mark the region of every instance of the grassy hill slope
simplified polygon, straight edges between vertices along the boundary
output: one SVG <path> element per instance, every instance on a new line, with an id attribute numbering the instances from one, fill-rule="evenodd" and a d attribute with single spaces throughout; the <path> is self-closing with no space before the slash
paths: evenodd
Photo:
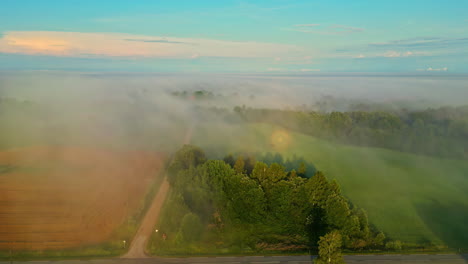
<path id="1" fill-rule="evenodd" d="M 371 222 L 393 239 L 399 239 L 408 243 L 426 243 L 445 244 L 453 248 L 468 247 L 468 198 L 468 165 L 464 161 L 440 159 L 375 148 L 358 147 L 335 144 L 306 135 L 292 132 L 279 132 L 284 138 L 275 138 L 280 128 L 262 124 L 251 124 L 246 126 L 236 125 L 203 125 L 195 129 L 193 143 L 202 147 L 215 157 L 229 153 L 245 151 L 254 152 L 279 152 L 286 158 L 296 155 L 304 158 L 315 165 L 317 169 L 323 171 L 329 178 L 338 180 L 344 193 L 353 203 L 367 210 Z"/>

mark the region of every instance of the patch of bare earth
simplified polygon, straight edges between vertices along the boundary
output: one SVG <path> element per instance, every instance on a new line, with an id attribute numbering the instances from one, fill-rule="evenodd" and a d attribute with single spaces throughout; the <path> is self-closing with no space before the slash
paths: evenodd
<path id="1" fill-rule="evenodd" d="M 124 223 L 127 217 L 138 210 L 150 184 L 161 171 L 165 157 L 161 153 L 137 151 L 122 151 L 75 147 L 56 147 L 46 146 L 23 148 L 0 152 L 0 249 L 27 250 L 61 249 L 102 242 L 108 240 L 115 229 Z"/>

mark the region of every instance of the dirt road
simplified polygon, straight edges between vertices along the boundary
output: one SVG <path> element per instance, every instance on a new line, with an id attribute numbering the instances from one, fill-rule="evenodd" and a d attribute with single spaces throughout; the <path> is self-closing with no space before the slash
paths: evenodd
<path id="1" fill-rule="evenodd" d="M 151 235 L 154 227 L 157 222 L 162 207 L 166 198 L 167 194 L 169 190 L 169 184 L 166 176 L 161 185 L 157 194 L 153 200 L 151 206 L 145 216 L 133 240 L 127 253 L 120 257 L 123 258 L 146 258 L 148 257 L 145 252 L 146 246 Z M 189 144 L 191 140 L 195 125 L 195 122 L 192 122 L 187 131 L 183 140 L 183 144 Z"/>
<path id="2" fill-rule="evenodd" d="M 145 252 L 146 246 L 151 235 L 160 213 L 162 207 L 166 198 L 169 188 L 169 184 L 165 176 L 157 194 L 154 198 L 152 202 L 151 206 L 147 212 L 133 240 L 127 253 L 120 258 L 144 258 L 148 257 Z"/>

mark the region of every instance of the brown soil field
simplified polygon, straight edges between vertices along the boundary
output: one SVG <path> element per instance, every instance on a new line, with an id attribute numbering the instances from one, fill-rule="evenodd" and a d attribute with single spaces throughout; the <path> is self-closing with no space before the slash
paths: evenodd
<path id="1" fill-rule="evenodd" d="M 37 250 L 70 248 L 88 244 L 94 244 L 108 240 L 116 229 L 125 222 L 128 217 L 141 209 L 143 199 L 151 184 L 161 173 L 165 156 L 161 153 L 154 152 L 106 150 L 81 147 L 52 147 L 30 147 L 0 152 L 0 250 Z"/>

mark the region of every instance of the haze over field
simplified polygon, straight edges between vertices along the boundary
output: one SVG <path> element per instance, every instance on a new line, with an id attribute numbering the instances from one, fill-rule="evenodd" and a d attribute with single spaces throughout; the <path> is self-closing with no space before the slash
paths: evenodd
<path id="1" fill-rule="evenodd" d="M 28 133 L 37 140 L 44 139 L 56 141 L 65 136 L 73 142 L 76 138 L 92 137 L 94 142 L 105 142 L 112 138 L 119 138 L 121 144 L 136 142 L 141 146 L 151 143 L 156 146 L 158 140 L 148 140 L 155 135 L 176 139 L 184 134 L 181 130 L 202 117 L 197 117 L 192 109 L 194 105 L 225 108 L 230 111 L 236 106 L 243 106 L 255 108 L 290 109 L 325 112 L 354 110 L 358 106 L 363 104 L 369 106 L 371 110 L 386 110 L 398 111 L 402 109 L 423 110 L 429 107 L 452 106 L 463 105 L 468 95 L 468 91 L 465 87 L 468 77 L 464 76 L 406 76 L 318 75 L 293 76 L 221 74 L 171 74 L 97 73 L 51 72 L 32 71 L 34 72 L 3 72 L 0 76 L 0 97 L 4 99 L 14 99 L 34 103 L 30 112 L 4 112 L 0 114 L 12 122 L 11 133 L 8 133 L 6 122 L 3 134 L 14 137 L 18 136 L 15 125 L 25 128 L 20 131 Z M 201 91 L 212 93 L 213 96 L 202 100 L 186 100 L 171 94 L 184 91 L 190 93 Z M 36 133 L 28 127 L 32 125 L 41 132 Z M 53 135 L 62 130 L 58 138 Z M 21 143 L 10 138 L 10 142 Z"/>
<path id="2" fill-rule="evenodd" d="M 427 240 L 437 244 L 465 245 L 466 241 L 458 235 L 445 233 L 443 222 L 431 220 L 441 210 L 452 216 L 447 221 L 460 234 L 466 231 L 459 219 L 453 209 L 440 204 L 444 201 L 456 203 L 466 198 L 459 189 L 468 185 L 463 175 L 468 171 L 462 161 L 437 159 L 394 151 L 388 152 L 373 148 L 338 145 L 294 132 L 286 123 L 293 120 L 282 116 L 276 122 L 286 122 L 283 128 L 244 123 L 239 120 L 225 117 L 223 111 L 232 114 L 235 107 L 244 105 L 249 109 L 275 109 L 325 112 L 354 110 L 364 105 L 365 111 L 384 110 L 398 114 L 404 108 L 414 111 L 422 111 L 429 108 L 462 106 L 468 93 L 465 88 L 466 76 L 384 76 L 354 75 L 346 76 L 322 75 L 292 76 L 221 74 L 124 74 L 57 72 L 5 72 L 0 77 L 2 102 L 0 116 L 3 126 L 0 143 L 3 149 L 46 144 L 75 145 L 173 152 L 181 145 L 188 130 L 194 127 L 192 142 L 204 148 L 209 156 L 221 158 L 228 153 L 258 153 L 277 152 L 288 158 L 298 155 L 317 169 L 340 181 L 345 195 L 368 211 L 371 222 L 392 238 L 414 243 Z M 290 136 L 291 143 L 279 148 L 270 144 L 277 130 Z M 370 192 L 365 188 L 377 189 L 387 184 L 386 192 Z M 423 177 L 426 190 L 415 193 Z M 370 137 L 359 144 L 372 146 Z M 211 106 L 221 110 L 221 114 L 211 111 Z M 389 197 L 400 192 L 398 201 Z M 388 184 L 390 178 L 402 184 Z M 399 221 L 404 222 L 400 227 L 393 224 Z M 436 184 L 439 191 L 430 191 Z M 449 175 L 443 176 L 443 171 L 450 171 Z M 459 203 L 461 209 L 467 204 Z M 432 164 L 431 170 L 425 163 Z M 269 116 L 264 122 L 271 121 Z M 438 193 L 437 198 L 431 196 Z"/>
<path id="3" fill-rule="evenodd" d="M 150 256 L 299 254 L 317 254 L 314 264 L 343 264 L 342 253 L 458 253 L 448 257 L 456 261 L 467 256 L 459 253 L 468 251 L 468 51 L 468 1 L 442 1 L 306 0 L 133 1 L 109 0 L 54 1 L 17 0 L 0 2 L 0 259 L 104 257 L 145 258 Z M 431 256 L 419 255 L 417 260 L 432 261 Z M 402 262 L 415 256 L 402 256 Z"/>
<path id="4" fill-rule="evenodd" d="M 225 104 L 228 98 L 229 107 L 242 104 L 253 107 L 277 108 L 296 107 L 303 105 L 310 106 L 330 97 L 338 102 L 327 111 L 344 110 L 349 104 L 368 103 L 401 104 L 405 107 L 423 109 L 429 107 L 464 105 L 468 94 L 466 87 L 468 75 L 437 75 L 351 74 L 295 74 L 291 75 L 275 74 L 185 74 L 123 73 L 85 73 L 54 71 L 27 71 L 25 72 L 0 72 L 0 96 L 58 104 L 71 101 L 88 103 L 92 102 L 105 101 L 151 100 L 164 103 L 166 95 L 172 92 L 193 91 L 201 90 L 210 92 L 221 97 L 217 105 Z"/>

